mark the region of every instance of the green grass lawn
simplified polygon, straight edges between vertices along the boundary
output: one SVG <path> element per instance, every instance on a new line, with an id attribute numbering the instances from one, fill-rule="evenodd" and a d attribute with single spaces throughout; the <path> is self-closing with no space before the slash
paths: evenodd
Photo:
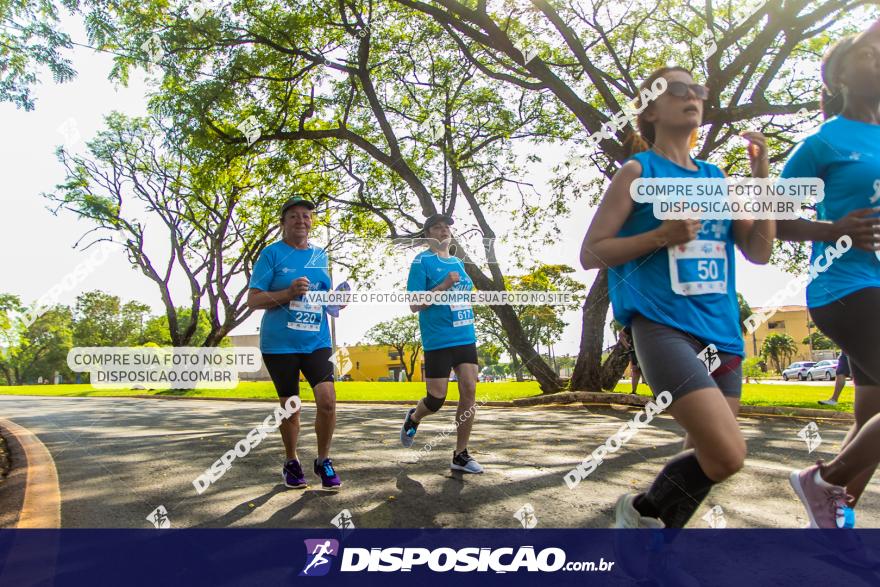
<path id="1" fill-rule="evenodd" d="M 246 398 L 275 399 L 277 395 L 272 382 L 241 382 L 235 390 L 212 389 L 152 391 L 138 390 L 93 390 L 90 384 L 9 386 L 0 386 L 0 394 L 13 395 L 40 395 L 81 397 L 155 395 L 160 396 L 211 397 L 237 399 Z M 389 401 L 396 400 L 413 401 L 425 396 L 425 383 L 380 382 L 337 382 L 335 386 L 338 401 Z M 499 382 L 478 385 L 477 397 L 486 401 L 505 401 L 541 394 L 537 382 Z M 301 398 L 305 401 L 313 401 L 314 397 L 311 389 L 304 381 L 301 385 Z M 458 398 L 457 383 L 449 382 L 448 399 L 455 402 Z"/>
<path id="2" fill-rule="evenodd" d="M 743 385 L 742 405 L 759 406 L 787 406 L 851 412 L 853 408 L 854 392 L 851 381 L 842 393 L 836 406 L 832 407 L 818 405 L 817 401 L 830 398 L 834 387 L 833 382 L 826 385 L 811 386 L 791 384 L 785 385 L 751 383 Z M 629 383 L 619 383 L 614 391 L 628 393 L 632 387 Z M 639 395 L 650 395 L 649 387 L 643 384 L 638 387 Z"/>
<path id="3" fill-rule="evenodd" d="M 12 395 L 71 396 L 75 397 L 102 396 L 169 395 L 187 397 L 216 397 L 233 399 L 248 398 L 272 399 L 277 397 L 271 382 L 241 382 L 235 390 L 208 389 L 204 390 L 147 391 L 141 390 L 93 390 L 89 384 L 68 385 L 0 386 L 0 394 Z M 750 383 L 743 386 L 743 404 L 821 408 L 816 401 L 830 397 L 833 388 L 832 384 L 819 386 L 775 385 Z M 396 400 L 413 401 L 423 396 L 426 391 L 423 383 L 367 382 L 336 382 L 337 398 L 342 401 L 381 401 Z M 498 382 L 478 384 L 477 397 L 486 401 L 508 401 L 513 399 L 539 395 L 540 390 L 536 382 Z M 853 389 L 849 385 L 844 391 L 837 406 L 823 409 L 842 411 L 853 411 Z M 312 391 L 307 384 L 302 383 L 302 400 L 313 401 Z M 457 383 L 450 383 L 448 400 L 454 401 L 458 399 Z M 627 393 L 630 389 L 630 383 L 620 383 L 614 391 Z M 647 385 L 639 385 L 639 395 L 650 395 Z"/>

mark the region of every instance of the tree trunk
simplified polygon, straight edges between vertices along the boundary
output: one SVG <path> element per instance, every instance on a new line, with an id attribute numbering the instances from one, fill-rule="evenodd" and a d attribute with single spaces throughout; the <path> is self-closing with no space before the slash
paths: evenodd
<path id="1" fill-rule="evenodd" d="M 416 366 L 418 362 L 418 358 L 420 351 L 419 347 L 413 350 L 410 359 L 410 367 L 408 371 L 404 365 L 404 368 L 406 372 L 407 381 L 412 383 L 415 370 Z"/>
<path id="2" fill-rule="evenodd" d="M 601 381 L 602 389 L 608 391 L 612 391 L 620 380 L 630 361 L 629 349 L 624 345 L 619 342 L 611 349 L 609 356 L 602 365 L 601 370 Z"/>
<path id="3" fill-rule="evenodd" d="M 516 352 L 512 349 L 508 349 L 508 351 L 511 356 L 511 361 L 512 365 L 513 373 L 517 382 L 522 382 L 523 380 L 522 370 Z"/>
<path id="4" fill-rule="evenodd" d="M 562 390 L 562 385 L 554 371 L 538 354 L 526 338 L 521 325 L 511 306 L 503 305 L 492 305 L 491 308 L 498 317 L 508 337 L 511 347 L 523 360 L 523 366 L 529 370 L 535 377 L 543 393 L 554 393 Z"/>
<path id="5" fill-rule="evenodd" d="M 207 335 L 201 346 L 204 347 L 217 347 L 222 341 L 225 336 L 231 331 L 232 327 L 225 324 L 219 327 L 213 326 Z"/>
<path id="6" fill-rule="evenodd" d="M 607 270 L 601 269 L 598 274 L 584 302 L 582 309 L 582 332 L 579 352 L 570 383 L 570 389 L 581 391 L 601 391 L 603 387 L 602 366 L 602 353 L 605 321 L 609 304 L 607 274 Z"/>

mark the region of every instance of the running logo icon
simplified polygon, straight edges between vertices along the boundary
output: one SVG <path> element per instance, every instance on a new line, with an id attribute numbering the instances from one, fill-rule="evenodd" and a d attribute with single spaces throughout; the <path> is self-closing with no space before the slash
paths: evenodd
<path id="1" fill-rule="evenodd" d="M 721 529 L 726 528 L 727 522 L 723 510 L 720 505 L 715 505 L 701 518 L 706 522 L 710 528 L 717 529 Z"/>
<path id="2" fill-rule="evenodd" d="M 524 529 L 529 529 L 533 528 L 537 525 L 538 521 L 537 517 L 535 515 L 535 511 L 533 507 L 530 503 L 526 503 L 515 513 L 513 517 L 520 521 Z"/>
<path id="3" fill-rule="evenodd" d="M 299 576 L 324 576 L 330 571 L 332 560 L 339 554 L 339 544 L 337 540 L 331 539 L 305 539 L 305 544 L 307 555 L 307 559 L 306 564 Z"/>
<path id="4" fill-rule="evenodd" d="M 822 440 L 816 423 L 811 421 L 798 433 L 798 436 L 805 441 L 809 453 L 812 453 L 821 444 Z"/>
<path id="5" fill-rule="evenodd" d="M 697 356 L 706 366 L 709 374 L 713 373 L 721 365 L 721 360 L 716 345 L 710 344 L 700 352 Z"/>
<path id="6" fill-rule="evenodd" d="M 148 515 L 146 519 L 152 523 L 156 529 L 166 529 L 171 527 L 171 523 L 168 514 L 167 510 L 164 505 L 160 505 Z"/>

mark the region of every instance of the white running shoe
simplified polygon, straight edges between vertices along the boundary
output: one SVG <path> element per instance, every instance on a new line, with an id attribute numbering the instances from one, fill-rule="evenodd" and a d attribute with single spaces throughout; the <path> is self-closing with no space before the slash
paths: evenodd
<path id="1" fill-rule="evenodd" d="M 467 448 L 460 453 L 456 454 L 453 452 L 453 457 L 451 465 L 451 469 L 454 470 L 477 474 L 483 473 L 483 467 L 472 457 L 468 453 Z"/>
<path id="2" fill-rule="evenodd" d="M 619 529 L 646 528 L 664 528 L 665 526 L 662 520 L 643 516 L 636 510 L 633 504 L 637 494 L 623 494 L 617 501 L 615 508 L 615 522 L 613 527 Z"/>

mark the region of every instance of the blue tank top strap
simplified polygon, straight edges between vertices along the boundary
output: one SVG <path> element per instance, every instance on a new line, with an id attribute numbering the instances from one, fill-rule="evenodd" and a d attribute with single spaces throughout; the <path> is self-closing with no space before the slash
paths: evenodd
<path id="1" fill-rule="evenodd" d="M 744 355 L 744 345 L 738 321 L 739 314 L 735 282 L 735 257 L 732 224 L 731 220 L 708 220 L 703 222 L 702 230 L 695 241 L 677 247 L 660 249 L 609 270 L 609 291 L 615 318 L 626 326 L 630 325 L 633 315 L 640 314 L 651 320 L 689 333 L 706 345 L 713 342 L 719 351 Z M 708 162 L 692 159 L 697 169 L 687 169 L 650 150 L 631 156 L 641 164 L 643 178 L 717 178 L 725 176 L 718 167 Z M 637 235 L 658 228 L 663 222 L 656 217 L 651 203 L 636 203 L 618 234 L 621 237 Z"/>

